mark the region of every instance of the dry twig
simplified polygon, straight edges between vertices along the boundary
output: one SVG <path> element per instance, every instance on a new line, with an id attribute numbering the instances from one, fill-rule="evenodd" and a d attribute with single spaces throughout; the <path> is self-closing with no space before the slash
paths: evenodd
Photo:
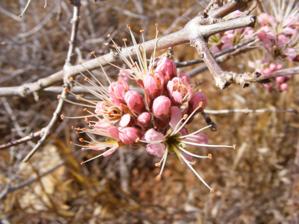
<path id="1" fill-rule="evenodd" d="M 245 27 L 253 24 L 255 20 L 253 16 L 248 16 L 239 18 L 208 25 L 201 25 L 202 17 L 196 17 L 187 23 L 185 27 L 179 31 L 170 34 L 165 36 L 158 39 L 158 41 L 154 40 L 147 41 L 139 45 L 143 47 L 147 52 L 151 52 L 156 46 L 158 50 L 159 49 L 163 49 L 180 44 L 186 43 L 191 40 L 198 37 L 198 36 L 207 37 L 214 34 L 218 32 Z M 13 95 L 26 96 L 42 89 L 50 86 L 57 82 L 62 81 L 64 74 L 64 69 L 45 78 L 40 79 L 35 82 L 31 83 L 27 83 L 20 86 L 8 87 L 4 87 L 0 88 L 0 96 L 9 96 Z M 85 62 L 81 64 L 73 66 L 69 66 L 68 71 L 68 76 L 73 76 L 80 73 L 88 70 L 92 70 L 116 61 L 120 58 L 113 52 L 107 54 L 93 59 Z M 136 52 L 135 53 L 134 47 L 122 48 L 121 54 L 125 57 L 134 56 Z"/>
<path id="2" fill-rule="evenodd" d="M 71 32 L 69 46 L 67 56 L 65 61 L 63 79 L 64 87 L 59 97 L 58 104 L 49 123 L 41 131 L 39 140 L 32 150 L 26 156 L 23 161 L 27 162 L 40 147 L 45 141 L 49 134 L 52 128 L 56 122 L 63 107 L 64 101 L 64 97 L 65 99 L 67 92 L 68 87 L 69 89 L 69 80 L 68 82 L 69 74 L 69 68 L 71 64 L 71 60 L 74 50 L 76 42 L 76 38 L 78 30 L 79 20 L 80 4 L 80 0 L 74 0 L 72 1 L 73 7 L 73 15 L 71 23 L 72 23 L 72 27 Z"/>

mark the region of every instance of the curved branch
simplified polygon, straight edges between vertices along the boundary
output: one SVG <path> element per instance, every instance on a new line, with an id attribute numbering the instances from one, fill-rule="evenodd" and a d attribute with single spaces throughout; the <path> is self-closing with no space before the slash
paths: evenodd
<path id="1" fill-rule="evenodd" d="M 189 42 L 193 38 L 198 36 L 207 37 L 216 33 L 232 29 L 242 28 L 253 24 L 255 20 L 253 16 L 245 16 L 247 17 L 238 18 L 209 25 L 200 25 L 201 19 L 200 17 L 196 17 L 189 22 L 187 24 L 184 28 L 179 31 L 170 34 L 162 37 L 157 40 L 153 40 L 147 41 L 138 45 L 143 48 L 148 52 L 152 52 L 156 46 L 158 50 L 159 49 L 164 49 L 173 46 Z M 0 88 L 0 96 L 5 96 L 18 95 L 23 97 L 50 86 L 62 80 L 65 72 L 61 70 L 45 78 L 40 79 L 35 82 L 29 83 L 19 86 L 10 87 L 6 87 Z M 84 72 L 88 70 L 92 70 L 119 60 L 119 56 L 112 52 L 107 54 L 106 54 L 85 62 L 81 64 L 73 66 L 69 66 L 68 70 L 68 74 L 70 77 L 75 75 L 81 72 Z M 130 47 L 122 49 L 121 54 L 126 57 L 133 56 L 135 55 L 134 47 Z"/>

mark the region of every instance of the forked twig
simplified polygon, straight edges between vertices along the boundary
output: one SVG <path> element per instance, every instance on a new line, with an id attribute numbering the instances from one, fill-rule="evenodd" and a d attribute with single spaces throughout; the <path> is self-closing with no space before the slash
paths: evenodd
<path id="1" fill-rule="evenodd" d="M 25 163 L 29 160 L 45 141 L 48 136 L 49 135 L 52 128 L 56 122 L 58 118 L 63 107 L 64 102 L 64 98 L 66 98 L 67 90 L 69 87 L 69 80 L 68 82 L 69 74 L 69 68 L 71 64 L 71 60 L 73 52 L 75 48 L 76 41 L 79 23 L 80 5 L 80 0 L 74 0 L 72 1 L 73 7 L 73 16 L 71 21 L 72 25 L 68 51 L 64 67 L 64 74 L 63 79 L 64 87 L 59 97 L 58 104 L 54 112 L 50 121 L 47 125 L 47 126 L 42 129 L 40 133 L 40 137 L 41 137 L 37 143 L 34 147 L 26 156 L 23 160 Z"/>

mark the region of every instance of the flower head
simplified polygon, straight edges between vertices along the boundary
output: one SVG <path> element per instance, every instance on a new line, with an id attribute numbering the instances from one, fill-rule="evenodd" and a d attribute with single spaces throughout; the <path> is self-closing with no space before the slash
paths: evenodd
<path id="1" fill-rule="evenodd" d="M 158 177 L 162 175 L 169 153 L 175 154 L 210 190 L 210 187 L 192 166 L 192 160 L 195 158 L 211 158 L 211 154 L 205 155 L 199 155 L 186 149 L 193 146 L 208 148 L 232 148 L 232 146 L 214 145 L 208 145 L 206 136 L 200 132 L 210 127 L 208 126 L 193 132 L 187 127 L 191 120 L 204 109 L 207 104 L 207 97 L 201 92 L 194 92 L 191 87 L 189 77 L 185 74 L 178 71 L 173 60 L 167 57 L 163 56 L 156 58 L 154 53 L 150 60 L 147 60 L 145 51 L 141 46 L 137 46 L 136 40 L 132 36 L 134 44 L 132 48 L 137 56 L 135 61 L 133 58 L 124 56 L 118 46 L 114 46 L 128 68 L 126 69 L 120 69 L 118 79 L 114 82 L 110 80 L 108 75 L 103 69 L 103 74 L 107 80 L 106 84 L 100 81 L 91 73 L 89 78 L 84 74 L 85 80 L 92 85 L 86 88 L 96 99 L 86 98 L 71 92 L 80 102 L 75 102 L 76 105 L 81 105 L 85 107 L 84 111 L 88 113 L 84 118 L 89 127 L 76 129 L 79 133 L 84 132 L 91 140 L 80 139 L 82 149 L 89 149 L 102 152 L 95 157 L 85 161 L 84 163 L 103 156 L 108 156 L 113 154 L 118 149 L 126 146 L 130 149 L 135 145 L 143 146 L 145 152 L 161 160 L 156 164 L 161 167 Z M 67 102 L 72 102 L 66 99 Z"/>
<path id="2" fill-rule="evenodd" d="M 291 61 L 296 61 L 299 54 L 299 47 L 298 43 L 299 37 L 299 14 L 298 3 L 294 0 L 284 1 L 286 0 L 275 0 L 271 1 L 266 1 L 266 12 L 258 16 L 258 22 L 260 26 L 257 32 L 257 35 L 261 42 L 265 50 L 265 54 L 268 61 L 272 61 L 278 59 L 285 58 Z"/>

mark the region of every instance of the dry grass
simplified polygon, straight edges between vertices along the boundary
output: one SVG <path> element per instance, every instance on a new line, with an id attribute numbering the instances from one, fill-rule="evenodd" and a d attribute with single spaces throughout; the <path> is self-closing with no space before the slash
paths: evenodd
<path id="1" fill-rule="evenodd" d="M 168 161 L 162 181 L 155 180 L 158 169 L 154 167 L 154 160 L 145 153 L 143 149 L 125 149 L 109 158 L 96 160 L 82 167 L 80 163 L 88 154 L 80 151 L 70 144 L 70 140 L 76 141 L 76 137 L 70 127 L 79 124 L 74 121 L 61 121 L 45 146 L 33 158 L 29 164 L 20 164 L 21 159 L 32 146 L 27 144 L 0 151 L 0 193 L 7 184 L 15 186 L 60 164 L 56 170 L 28 185 L 8 194 L 0 202 L 0 223 L 172 223 L 295 223 L 299 223 L 299 114 L 287 113 L 274 113 L 252 114 L 231 114 L 212 116 L 218 126 L 218 132 L 208 132 L 210 142 L 222 144 L 237 144 L 237 150 L 213 151 L 213 161 L 198 161 L 196 167 L 215 190 L 212 194 L 172 155 Z M 1 36 L 6 44 L 1 49 L 1 73 L 0 77 L 1 85 L 15 85 L 51 74 L 63 65 L 67 47 L 68 22 L 70 17 L 70 6 L 66 3 L 61 3 L 49 21 L 39 32 L 24 38 L 15 36 L 21 32 L 20 24 L 0 14 Z M 91 51 L 101 54 L 109 50 L 100 38 L 111 32 L 116 40 L 126 35 L 126 24 L 134 24 L 133 29 L 137 30 L 141 27 L 146 27 L 148 38 L 154 36 L 154 23 L 159 21 L 161 33 L 168 28 L 177 17 L 193 6 L 193 12 L 173 26 L 176 30 L 201 7 L 194 1 L 145 1 L 144 12 L 138 10 L 132 1 L 112 1 L 83 4 L 79 36 L 79 46 L 83 58 L 91 57 Z M 204 91 L 208 96 L 210 109 L 245 108 L 293 108 L 299 110 L 299 82 L 298 77 L 291 80 L 289 89 L 286 93 L 268 92 L 258 85 L 243 89 L 233 86 L 223 91 L 216 90 L 208 73 L 203 73 L 193 80 L 193 84 Z M 39 101 L 35 102 L 33 98 L 22 99 L 13 97 L 7 99 L 14 111 L 17 120 L 25 133 L 36 130 L 46 123 L 55 107 L 56 99 L 54 94 L 41 92 Z M 55 4 L 49 1 L 47 8 L 43 9 L 43 2 L 33 1 L 25 17 L 25 26 L 27 31 L 50 13 Z M 11 117 L 1 108 L 0 127 L 1 143 L 18 137 Z M 179 46 L 174 49 L 176 58 L 180 60 L 192 59 L 197 56 L 189 46 Z M 224 66 L 229 69 L 238 64 L 247 64 L 248 56 L 237 56 L 226 62 Z M 1 5 L 17 14 L 19 10 L 19 2 L 3 1 Z M 149 16 L 148 20 L 120 13 L 120 7 L 140 15 Z M 65 114 L 79 114 L 78 109 L 66 105 Z M 193 122 L 195 128 L 200 127 L 202 123 L 199 119 Z M 23 73 L 13 76 L 18 69 L 24 69 Z"/>

